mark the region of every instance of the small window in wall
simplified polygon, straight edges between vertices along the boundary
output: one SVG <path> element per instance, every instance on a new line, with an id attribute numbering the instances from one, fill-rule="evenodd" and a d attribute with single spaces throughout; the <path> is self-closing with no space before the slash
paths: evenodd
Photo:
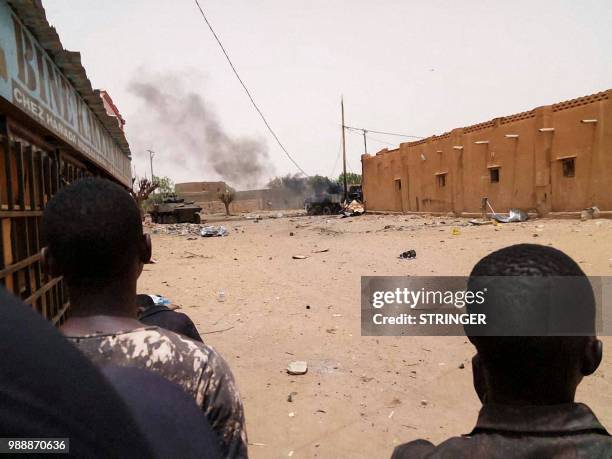
<path id="1" fill-rule="evenodd" d="M 437 178 L 437 184 L 438 188 L 442 188 L 446 186 L 446 174 L 440 174 L 436 176 Z"/>
<path id="2" fill-rule="evenodd" d="M 575 158 L 567 158 L 562 160 L 562 164 L 563 176 L 566 177 L 574 177 L 575 175 Z"/>
<path id="3" fill-rule="evenodd" d="M 498 183 L 500 180 L 500 169 L 498 168 L 491 168 L 490 170 L 489 168 L 490 176 L 490 182 L 493 183 Z"/>
<path id="4" fill-rule="evenodd" d="M 395 179 L 394 181 L 395 187 L 395 191 L 401 191 L 402 186 L 401 185 L 401 179 Z"/>

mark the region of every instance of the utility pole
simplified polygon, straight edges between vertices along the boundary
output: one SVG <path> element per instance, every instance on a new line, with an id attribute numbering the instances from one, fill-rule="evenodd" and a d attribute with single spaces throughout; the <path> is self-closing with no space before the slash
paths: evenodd
<path id="1" fill-rule="evenodd" d="M 363 133 L 364 145 L 364 153 L 367 154 L 367 144 L 366 135 L 367 131 L 366 129 L 362 129 Z"/>
<path id="2" fill-rule="evenodd" d="M 150 158 L 151 179 L 151 183 L 152 182 L 154 181 L 153 164 L 153 158 L 155 154 L 156 153 L 151 150 L 147 150 L 145 151 L 149 152 Z"/>
<path id="3" fill-rule="evenodd" d="M 348 200 L 347 174 L 346 167 L 346 156 L 345 133 L 344 109 L 343 97 L 341 97 L 341 104 L 342 126 L 342 137 L 343 159 L 343 179 L 344 197 L 344 201 Z"/>

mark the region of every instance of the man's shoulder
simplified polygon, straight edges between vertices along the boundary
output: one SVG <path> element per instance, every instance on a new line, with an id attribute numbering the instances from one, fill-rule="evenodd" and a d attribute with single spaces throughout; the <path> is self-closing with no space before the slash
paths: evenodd
<path id="1" fill-rule="evenodd" d="M 146 360 L 145 366 L 162 363 L 167 364 L 180 364 L 195 369 L 203 364 L 207 364 L 211 360 L 216 360 L 219 356 L 213 348 L 203 343 L 194 341 L 171 331 L 156 327 L 145 327 L 137 329 L 114 333 L 97 334 L 74 337 L 67 337 L 88 354 L 95 353 L 101 357 L 116 358 L 125 358 L 134 362 Z"/>
<path id="2" fill-rule="evenodd" d="M 416 440 L 397 446 L 393 452 L 392 459 L 414 459 L 436 457 L 472 458 L 470 437 L 464 436 L 462 437 L 452 437 L 437 446 L 427 440 L 421 439 Z"/>

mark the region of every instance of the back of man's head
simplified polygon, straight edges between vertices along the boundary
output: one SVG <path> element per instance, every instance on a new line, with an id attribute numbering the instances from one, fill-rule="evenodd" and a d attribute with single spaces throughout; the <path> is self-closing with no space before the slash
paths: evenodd
<path id="1" fill-rule="evenodd" d="M 521 244 L 504 248 L 488 255 L 477 263 L 470 274 L 469 286 L 471 290 L 480 290 L 484 284 L 488 287 L 485 308 L 492 321 L 497 321 L 494 330 L 501 330 L 500 336 L 474 336 L 466 329 L 468 335 L 478 352 L 478 361 L 482 364 L 490 390 L 503 394 L 504 399 L 524 400 L 534 403 L 562 402 L 573 397 L 576 388 L 582 377 L 595 371 L 601 359 L 601 343 L 594 338 L 595 302 L 591 286 L 582 269 L 569 256 L 554 248 L 531 244 Z M 563 322 L 566 316 L 578 317 L 583 336 L 513 336 L 524 330 L 526 335 L 541 327 L 545 328 L 551 326 L 537 321 L 548 321 L 567 330 L 568 324 Z M 569 292 L 564 296 L 551 292 L 556 286 Z M 519 276 L 522 278 L 495 280 L 506 276 Z M 507 333 L 504 327 L 516 327 Z M 555 315 L 561 319 L 550 321 Z"/>
<path id="2" fill-rule="evenodd" d="M 85 178 L 60 190 L 48 203 L 43 216 L 43 238 L 58 274 L 62 274 L 70 286 L 76 287 L 105 285 L 123 276 L 138 263 L 141 248 L 143 231 L 139 209 L 130 194 L 118 185 L 108 180 L 97 178 Z"/>

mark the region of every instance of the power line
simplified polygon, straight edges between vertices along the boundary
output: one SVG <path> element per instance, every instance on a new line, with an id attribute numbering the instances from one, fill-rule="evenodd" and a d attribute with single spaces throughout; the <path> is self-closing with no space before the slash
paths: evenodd
<path id="1" fill-rule="evenodd" d="M 333 177 L 336 169 L 336 167 L 342 152 L 342 145 L 340 145 L 339 148 L 338 154 L 334 163 L 334 164 L 330 177 Z"/>
<path id="2" fill-rule="evenodd" d="M 396 144 L 387 142 L 374 137 L 367 133 L 371 131 L 366 131 L 366 136 L 369 140 L 373 140 L 380 143 L 390 146 L 396 147 L 398 145 Z M 353 130 L 349 130 L 350 133 L 355 135 L 356 136 L 362 136 L 362 133 Z"/>
<path id="3" fill-rule="evenodd" d="M 277 143 L 291 161 L 305 176 L 309 176 L 298 164 L 293 158 L 281 142 L 264 115 L 254 100 L 250 92 L 236 70 L 227 52 L 206 16 L 198 1 L 199 0 L 194 0 L 203 18 L 214 37 L 221 49 L 233 72 L 242 86 L 248 97 L 269 131 L 276 141 Z"/>
<path id="4" fill-rule="evenodd" d="M 380 143 L 385 144 L 389 146 L 397 147 L 397 144 L 387 142 L 374 137 L 369 135 L 367 135 L 367 138 L 371 140 L 373 140 Z"/>
<path id="5" fill-rule="evenodd" d="M 361 131 L 361 132 L 365 131 L 366 133 L 370 132 L 379 134 L 396 136 L 410 138 L 419 139 L 423 139 L 426 137 L 411 135 L 381 131 L 374 130 L 362 128 L 358 128 L 349 126 L 345 126 L 347 129 L 357 131 Z"/>

